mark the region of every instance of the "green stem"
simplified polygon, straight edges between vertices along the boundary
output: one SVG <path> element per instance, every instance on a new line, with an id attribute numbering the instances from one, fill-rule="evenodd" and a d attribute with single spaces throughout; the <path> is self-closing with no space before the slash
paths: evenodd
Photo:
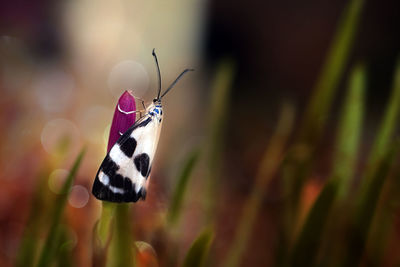
<path id="1" fill-rule="evenodd" d="M 97 229 L 98 237 L 99 238 L 101 247 L 105 247 L 110 237 L 111 239 L 112 230 L 111 226 L 113 221 L 114 213 L 115 215 L 116 203 L 102 202 L 102 211 L 101 216 L 97 225 Z"/>

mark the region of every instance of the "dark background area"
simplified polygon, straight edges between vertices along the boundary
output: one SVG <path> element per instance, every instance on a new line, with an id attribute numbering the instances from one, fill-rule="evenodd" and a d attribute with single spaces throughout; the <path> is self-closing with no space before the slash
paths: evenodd
<path id="1" fill-rule="evenodd" d="M 275 126 L 274 122 L 279 113 L 282 103 L 286 101 L 295 105 L 298 110 L 298 118 L 308 101 L 336 29 L 338 21 L 347 1 L 231 1 L 217 0 L 209 2 L 204 51 L 207 66 L 213 66 L 222 57 L 233 57 L 237 66 L 237 74 L 234 81 L 231 110 L 233 114 L 228 124 L 229 140 L 228 144 L 229 155 L 239 162 L 243 153 L 255 154 L 259 156 L 267 141 L 266 137 Z M 375 129 L 387 102 L 393 78 L 393 72 L 400 49 L 400 36 L 398 32 L 400 24 L 400 4 L 396 1 L 371 1 L 366 2 L 349 60 L 338 91 L 337 100 L 330 118 L 332 126 L 336 125 L 338 112 L 346 87 L 349 71 L 356 63 L 362 62 L 366 64 L 368 72 L 366 98 L 366 115 L 364 136 L 368 141 L 373 137 Z M 254 174 L 254 166 L 258 161 L 252 157 L 246 165 L 253 166 L 239 175 L 243 179 Z M 331 139 L 333 133 L 328 131 L 325 137 Z"/>

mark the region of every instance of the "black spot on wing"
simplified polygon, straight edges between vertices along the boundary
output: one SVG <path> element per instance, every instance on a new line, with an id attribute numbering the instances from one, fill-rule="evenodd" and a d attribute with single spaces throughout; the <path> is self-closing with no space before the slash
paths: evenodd
<path id="1" fill-rule="evenodd" d="M 117 143 L 121 145 L 122 144 L 126 142 L 130 137 L 133 131 L 137 128 L 146 126 L 152 120 L 151 117 L 147 116 L 144 116 L 133 124 L 117 141 Z"/>
<path id="2" fill-rule="evenodd" d="M 110 158 L 108 154 L 107 155 L 100 166 L 100 167 L 96 175 L 94 183 L 92 189 L 92 194 L 97 198 L 102 200 L 106 200 L 110 199 L 110 192 L 112 193 L 108 188 L 107 186 L 100 182 L 98 175 L 101 171 L 106 175 L 109 177 L 113 177 L 120 167 Z"/>
<path id="3" fill-rule="evenodd" d="M 134 186 L 129 178 L 125 178 L 123 182 L 124 182 L 124 188 L 123 186 L 124 192 L 124 202 L 131 202 L 132 200 L 131 201 L 134 191 Z"/>
<path id="4" fill-rule="evenodd" d="M 110 197 L 112 202 L 122 202 L 123 200 L 123 194 L 119 193 L 115 193 L 110 190 Z"/>
<path id="5" fill-rule="evenodd" d="M 112 201 L 113 197 L 114 196 L 110 195 L 114 193 L 109 189 L 109 185 L 104 185 L 99 179 L 98 175 L 97 173 L 93 186 L 92 187 L 92 193 L 97 199 L 102 200 L 108 201 Z M 99 169 L 98 173 L 101 171 Z"/>
<path id="6" fill-rule="evenodd" d="M 137 145 L 137 143 L 135 139 L 131 137 L 130 137 L 126 139 L 124 142 L 120 143 L 120 148 L 123 153 L 127 156 L 130 157 L 132 157 Z"/>
<path id="7" fill-rule="evenodd" d="M 96 198 L 100 200 L 104 200 L 111 201 L 110 196 L 110 191 L 107 185 L 104 185 L 99 179 L 98 174 L 100 173 L 101 169 L 101 167 L 100 167 L 96 175 L 92 188 L 92 193 Z"/>
<path id="8" fill-rule="evenodd" d="M 97 174 L 94 181 L 92 189 L 92 193 L 97 199 L 106 201 L 115 202 L 135 202 L 140 199 L 144 199 L 143 196 L 143 191 L 141 190 L 136 194 L 135 188 L 135 184 L 132 184 L 132 181 L 127 177 L 123 177 L 117 173 L 115 176 L 109 177 L 110 181 L 106 186 L 102 183 Z M 110 186 L 123 190 L 123 193 L 114 193 L 110 188 Z"/>
<path id="9" fill-rule="evenodd" d="M 106 193 L 107 187 L 101 183 L 98 177 L 98 175 L 96 175 L 95 180 L 92 187 L 92 193 L 96 198 L 101 199 L 108 197 L 106 195 Z"/>
<path id="10" fill-rule="evenodd" d="M 130 183 L 130 188 L 131 188 L 129 191 L 125 189 L 129 187 L 128 185 L 124 185 L 124 192 L 122 194 L 120 193 L 115 193 L 108 187 L 110 186 L 104 186 L 99 180 L 95 180 L 95 182 L 92 189 L 92 192 L 95 197 L 100 200 L 112 202 L 136 202 L 140 199 L 144 199 L 142 196 L 142 190 L 141 190 L 137 193 L 136 193 L 134 184 Z M 125 179 L 124 182 L 128 180 L 130 179 Z"/>
<path id="11" fill-rule="evenodd" d="M 147 177 L 147 176 L 149 169 L 150 160 L 149 156 L 145 153 L 143 153 L 138 155 L 134 158 L 134 162 L 137 169 L 141 174 L 143 177 Z"/>
<path id="12" fill-rule="evenodd" d="M 121 175 L 119 174 L 118 174 L 114 175 L 114 176 L 110 178 L 110 185 L 116 187 L 120 189 L 123 189 L 124 187 L 124 180 L 125 178 Z"/>
<path id="13" fill-rule="evenodd" d="M 116 172 L 117 172 L 119 168 L 118 164 L 111 159 L 108 154 L 107 155 L 103 161 L 100 167 L 99 171 L 102 170 L 106 175 L 110 177 L 114 176 Z"/>
<path id="14" fill-rule="evenodd" d="M 132 181 L 128 177 L 124 177 L 116 173 L 120 167 L 107 155 L 103 161 L 96 175 L 92 188 L 92 193 L 97 199 L 105 201 L 116 202 L 134 202 L 138 201 L 141 197 L 141 190 L 136 194 L 135 188 L 135 184 L 132 184 Z M 109 177 L 109 181 L 106 185 L 101 182 L 98 176 L 101 171 Z M 123 190 L 123 193 L 114 193 L 110 188 L 110 186 Z"/>
<path id="15" fill-rule="evenodd" d="M 133 182 L 128 178 L 124 178 L 123 183 L 124 184 L 123 188 L 125 192 L 129 192 L 133 190 L 134 190 L 135 185 L 131 183 Z"/>
<path id="16" fill-rule="evenodd" d="M 135 188 L 135 184 L 131 184 L 131 187 L 132 189 L 124 194 L 124 201 L 127 202 L 137 202 L 140 198 L 140 192 L 136 193 Z"/>

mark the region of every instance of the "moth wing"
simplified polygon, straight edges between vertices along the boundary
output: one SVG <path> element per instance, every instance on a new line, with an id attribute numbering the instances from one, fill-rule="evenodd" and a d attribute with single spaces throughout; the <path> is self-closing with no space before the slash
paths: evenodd
<path id="1" fill-rule="evenodd" d="M 114 202 L 135 202 L 140 198 L 145 199 L 146 195 L 147 180 L 150 174 L 151 167 L 158 141 L 161 125 L 159 125 L 149 116 L 144 116 L 128 129 L 118 140 L 104 159 L 96 175 L 92 190 L 93 195 L 99 199 Z"/>

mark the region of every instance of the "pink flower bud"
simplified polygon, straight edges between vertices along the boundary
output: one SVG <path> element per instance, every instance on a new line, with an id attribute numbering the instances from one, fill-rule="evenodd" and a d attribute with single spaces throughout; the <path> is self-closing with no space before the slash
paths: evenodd
<path id="1" fill-rule="evenodd" d="M 109 139 L 108 143 L 107 152 L 109 152 L 112 147 L 124 132 L 131 126 L 135 123 L 136 119 L 136 105 L 134 96 L 129 91 L 125 91 L 121 96 L 118 101 L 118 103 L 115 109 L 113 120 L 111 125 Z"/>

